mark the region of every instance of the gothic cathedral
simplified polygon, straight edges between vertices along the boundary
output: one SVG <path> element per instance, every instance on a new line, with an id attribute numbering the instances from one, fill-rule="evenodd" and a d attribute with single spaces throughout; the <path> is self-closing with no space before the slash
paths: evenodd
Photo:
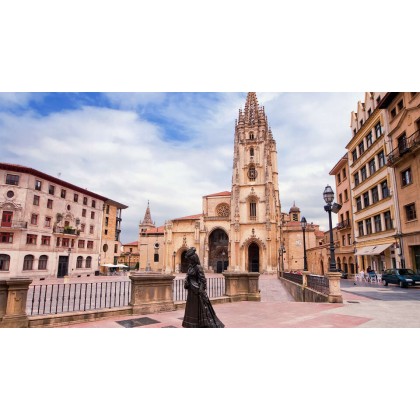
<path id="1" fill-rule="evenodd" d="M 155 271 L 173 272 L 177 273 L 186 271 L 185 252 L 193 245 L 196 249 L 205 272 L 239 271 L 269 273 L 276 273 L 279 267 L 279 250 L 282 243 L 282 217 L 279 193 L 276 144 L 271 131 L 264 108 L 259 106 L 256 93 L 252 92 L 247 95 L 245 110 L 239 110 L 239 116 L 235 126 L 233 166 L 231 191 L 226 191 L 204 196 L 202 213 L 167 221 L 164 226 L 155 227 L 151 219 L 149 205 L 146 211 L 145 218 L 141 224 L 139 234 L 140 270 L 150 269 Z"/>

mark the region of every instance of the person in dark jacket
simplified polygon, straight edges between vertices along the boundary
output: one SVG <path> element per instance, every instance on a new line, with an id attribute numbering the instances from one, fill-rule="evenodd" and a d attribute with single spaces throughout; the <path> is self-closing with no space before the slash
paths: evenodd
<path id="1" fill-rule="evenodd" d="M 224 328 L 224 324 L 218 319 L 212 306 L 206 291 L 207 287 L 207 282 L 197 254 L 196 253 L 196 249 L 193 247 L 187 251 L 186 256 L 189 265 L 186 278 L 184 284 L 184 288 L 188 290 L 185 312 L 182 326 L 186 328 Z"/>

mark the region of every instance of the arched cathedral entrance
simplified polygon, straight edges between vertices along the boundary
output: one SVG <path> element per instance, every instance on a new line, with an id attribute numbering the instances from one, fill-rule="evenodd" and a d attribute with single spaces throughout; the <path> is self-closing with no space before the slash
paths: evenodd
<path id="1" fill-rule="evenodd" d="M 251 272 L 259 272 L 259 248 L 257 244 L 253 242 L 254 243 L 251 243 L 248 249 L 248 271 Z"/>
<path id="2" fill-rule="evenodd" d="M 220 273 L 226 270 L 228 266 L 228 236 L 224 230 L 220 229 L 216 229 L 210 234 L 209 239 L 209 269 L 212 268 L 215 272 Z"/>

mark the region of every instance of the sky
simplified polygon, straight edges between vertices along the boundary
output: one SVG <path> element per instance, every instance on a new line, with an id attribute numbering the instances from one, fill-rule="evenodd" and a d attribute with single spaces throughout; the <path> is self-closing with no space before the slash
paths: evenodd
<path id="1" fill-rule="evenodd" d="M 234 129 L 239 110 L 244 108 L 247 92 L 148 92 L 96 93 L 56 92 L 14 93 L 0 93 L 0 161 L 28 166 L 129 206 L 123 212 L 121 241 L 125 243 L 137 240 L 138 228 L 149 202 L 153 221 L 160 227 L 168 219 L 202 213 L 202 196 L 231 189 Z M 358 100 L 363 100 L 364 93 L 313 92 L 283 93 L 257 92 L 258 103 L 264 107 L 277 145 L 280 195 L 282 211 L 287 213 L 295 202 L 307 220 L 328 229 L 328 216 L 324 209 L 322 194 L 326 185 L 330 184 L 335 190 L 335 180 L 328 173 L 346 152 L 345 146 L 351 138 L 349 124 L 351 111 L 356 109 Z"/>

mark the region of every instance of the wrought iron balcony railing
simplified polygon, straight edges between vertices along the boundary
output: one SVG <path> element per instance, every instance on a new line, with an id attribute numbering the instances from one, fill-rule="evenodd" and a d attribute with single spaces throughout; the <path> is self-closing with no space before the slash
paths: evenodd
<path id="1" fill-rule="evenodd" d="M 347 219 L 340 222 L 336 225 L 336 226 L 338 230 L 343 229 L 350 227 L 350 221 L 351 220 Z"/>
<path id="2" fill-rule="evenodd" d="M 79 235 L 80 232 L 77 229 L 55 226 L 53 230 L 54 233 L 56 233 L 68 235 Z"/>
<path id="3" fill-rule="evenodd" d="M 400 139 L 398 142 L 398 146 L 393 149 L 387 156 L 387 165 L 392 166 L 397 163 L 398 160 L 404 155 L 410 152 L 415 150 L 420 144 L 420 129 L 407 138 Z"/>
<path id="4" fill-rule="evenodd" d="M 1 226 L 2 228 L 21 229 L 27 229 L 27 225 L 28 223 L 24 221 L 13 221 L 7 222 L 3 221 L 1 222 Z"/>

